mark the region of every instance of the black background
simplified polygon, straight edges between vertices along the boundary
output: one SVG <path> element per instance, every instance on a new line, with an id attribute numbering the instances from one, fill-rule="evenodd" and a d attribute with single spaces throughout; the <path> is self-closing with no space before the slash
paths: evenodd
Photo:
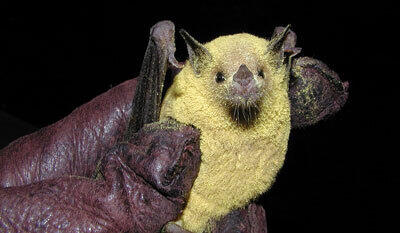
<path id="1" fill-rule="evenodd" d="M 391 150 L 395 142 L 395 110 L 398 106 L 396 84 L 398 78 L 398 58 L 394 6 L 387 4 L 375 5 L 326 2 L 315 3 L 263 2 L 249 1 L 242 2 L 189 2 L 177 4 L 170 2 L 102 1 L 90 2 L 56 1 L 52 2 L 22 1 L 3 1 L 0 6 L 3 11 L 0 35 L 0 148 L 19 136 L 50 124 L 69 114 L 72 110 L 113 86 L 138 74 L 147 42 L 150 27 L 158 21 L 168 18 L 174 22 L 177 29 L 184 28 L 200 42 L 207 42 L 220 35 L 245 32 L 269 38 L 275 26 L 291 24 L 298 37 L 298 46 L 303 48 L 302 56 L 310 56 L 322 60 L 338 73 L 342 79 L 350 83 L 350 95 L 347 103 L 341 111 L 333 117 L 308 128 L 293 130 L 290 139 L 287 159 L 272 189 L 258 200 L 266 209 L 269 232 L 395 232 L 396 214 L 389 214 L 389 210 L 397 210 L 393 188 L 399 185 L 395 161 L 398 152 Z M 177 58 L 181 61 L 187 57 L 183 40 L 177 36 Z"/>

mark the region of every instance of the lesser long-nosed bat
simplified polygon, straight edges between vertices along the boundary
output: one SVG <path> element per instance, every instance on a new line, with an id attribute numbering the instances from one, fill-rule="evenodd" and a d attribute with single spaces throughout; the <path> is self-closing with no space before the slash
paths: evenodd
<path id="1" fill-rule="evenodd" d="M 310 58 L 304 58 L 295 61 L 297 69 L 292 69 L 292 56 L 301 51 L 295 47 L 296 36 L 288 27 L 284 28 L 276 28 L 273 38 L 268 40 L 244 33 L 219 37 L 204 45 L 198 42 L 185 31 L 180 31 L 188 47 L 189 59 L 168 90 L 161 109 L 161 118 L 172 117 L 181 122 L 192 124 L 201 130 L 201 142 L 202 160 L 198 176 L 191 191 L 187 206 L 178 222 L 186 229 L 195 232 L 203 232 L 209 223 L 229 213 L 232 209 L 243 207 L 270 187 L 285 158 L 291 125 L 291 108 L 293 109 L 292 119 L 299 119 L 294 125 L 306 125 L 314 122 L 319 114 L 323 114 L 323 110 L 329 110 L 325 114 L 336 111 L 345 101 L 347 84 L 342 84 L 338 78 L 325 66 Z M 333 89 L 340 101 L 320 104 L 319 95 Z M 330 79 L 324 77 L 326 87 L 321 82 L 322 74 L 331 73 Z M 290 82 L 291 70 L 294 77 Z M 332 83 L 339 85 L 331 88 Z M 291 107 L 291 102 L 298 104 Z"/>

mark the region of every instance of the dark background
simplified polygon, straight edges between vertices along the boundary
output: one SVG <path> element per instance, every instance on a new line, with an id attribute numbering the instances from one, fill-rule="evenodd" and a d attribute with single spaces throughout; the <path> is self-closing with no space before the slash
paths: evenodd
<path id="1" fill-rule="evenodd" d="M 158 21 L 165 19 L 171 19 L 178 29 L 184 28 L 200 42 L 206 42 L 221 35 L 245 32 L 269 38 L 275 26 L 291 24 L 298 37 L 298 46 L 303 48 L 302 56 L 310 56 L 322 60 L 338 73 L 342 79 L 350 83 L 350 95 L 347 103 L 341 111 L 333 117 L 308 128 L 292 130 L 286 162 L 271 190 L 257 201 L 263 204 L 266 210 L 269 232 L 394 232 L 398 214 L 390 214 L 388 210 L 396 210 L 394 188 L 398 186 L 397 165 L 393 159 L 399 153 L 390 149 L 396 140 L 394 119 L 397 115 L 393 110 L 398 108 L 396 84 L 398 77 L 398 58 L 394 6 L 390 5 L 352 5 L 332 2 L 308 3 L 268 2 L 262 4 L 249 0 L 244 2 L 234 1 L 227 3 L 198 1 L 184 4 L 124 1 L 75 2 L 71 1 L 38 2 L 2 1 L 0 9 L 6 10 L 1 15 L 0 50 L 0 148 L 20 136 L 50 124 L 69 114 L 72 110 L 113 86 L 138 74 L 147 42 L 150 27 Z M 183 40 L 177 36 L 177 58 L 181 61 L 187 57 Z"/>

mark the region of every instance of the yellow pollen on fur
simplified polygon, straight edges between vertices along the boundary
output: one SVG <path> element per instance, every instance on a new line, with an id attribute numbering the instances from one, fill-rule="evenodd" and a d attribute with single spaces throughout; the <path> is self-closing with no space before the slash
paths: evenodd
<path id="1" fill-rule="evenodd" d="M 202 153 L 202 160 L 199 173 L 191 191 L 187 205 L 179 221 L 185 229 L 195 232 L 204 232 L 212 223 L 236 208 L 243 207 L 270 187 L 284 162 L 290 130 L 290 106 L 288 96 L 288 86 L 285 66 L 278 67 L 272 55 L 265 52 L 269 41 L 245 33 L 220 37 L 204 45 L 211 54 L 213 59 L 202 67 L 200 74 L 196 75 L 189 62 L 175 78 L 173 84 L 169 89 L 163 102 L 161 112 L 161 118 L 172 117 L 183 123 L 191 124 L 200 129 L 201 133 L 200 145 Z M 254 74 L 260 67 L 265 71 L 265 91 L 260 104 L 260 112 L 251 127 L 242 127 L 232 120 L 226 105 L 222 99 L 224 87 L 215 83 L 215 72 L 222 69 L 228 76 L 234 73 L 241 64 L 245 64 Z"/>

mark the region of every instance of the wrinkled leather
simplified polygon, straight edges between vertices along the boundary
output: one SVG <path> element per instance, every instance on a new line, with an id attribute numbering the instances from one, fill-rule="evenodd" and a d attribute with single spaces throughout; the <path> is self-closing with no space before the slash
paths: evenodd
<path id="1" fill-rule="evenodd" d="M 231 233 L 235 232 L 246 233 L 267 233 L 267 225 L 265 211 L 262 206 L 256 204 L 252 203 L 243 209 L 234 210 L 217 222 L 216 226 L 212 232 L 213 233 Z"/>
<path id="2" fill-rule="evenodd" d="M 211 224 L 212 228 L 211 233 L 267 233 L 267 227 L 265 211 L 262 206 L 252 203 L 245 208 L 234 210 L 213 224 Z M 164 226 L 162 233 L 192 233 L 184 229 L 180 226 L 174 223 L 170 222 Z"/>
<path id="3" fill-rule="evenodd" d="M 125 82 L 96 97 L 91 101 L 74 110 L 71 114 L 57 122 L 29 135 L 19 138 L 0 151 L 0 187 L 6 187 L 24 185 L 43 180 L 55 178 L 65 175 L 91 176 L 96 168 L 97 162 L 115 143 L 121 139 L 126 129 L 131 111 L 131 104 L 135 91 L 137 79 L 133 79 Z"/>
<path id="4" fill-rule="evenodd" d="M 187 196 L 197 175 L 200 163 L 199 132 L 192 127 L 179 124 L 175 121 L 169 121 L 147 125 L 139 131 L 131 142 L 121 143 L 114 147 L 101 162 L 102 166 L 101 171 L 105 180 L 97 180 L 75 176 L 68 176 L 34 183 L 27 185 L 0 189 L 0 230 L 8 232 L 19 232 L 23 231 L 34 232 L 144 232 L 159 232 L 166 223 L 177 218 L 183 209 L 186 201 Z M 168 182 L 154 183 L 153 177 L 168 178 Z M 165 190 L 175 190 L 170 192 Z"/>

